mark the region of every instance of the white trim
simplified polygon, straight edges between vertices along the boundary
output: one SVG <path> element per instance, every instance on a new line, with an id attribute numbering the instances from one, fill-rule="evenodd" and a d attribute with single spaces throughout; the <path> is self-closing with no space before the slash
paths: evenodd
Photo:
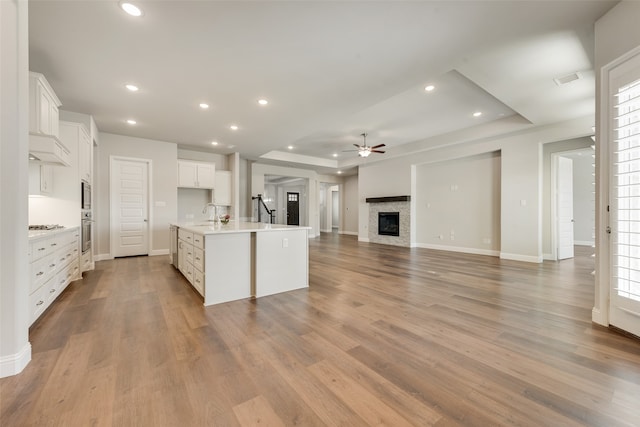
<path id="1" fill-rule="evenodd" d="M 500 259 L 526 262 L 535 263 L 540 263 L 543 261 L 542 256 L 532 256 L 517 254 L 512 254 L 501 252 L 500 253 Z"/>
<path id="2" fill-rule="evenodd" d="M 499 256 L 499 251 L 495 250 L 474 248 L 462 247 L 450 246 L 433 244 L 419 243 L 415 243 L 413 247 L 445 251 L 473 254 L 482 255 L 495 256 Z"/>
<path id="3" fill-rule="evenodd" d="M 592 310 L 592 322 L 596 323 L 603 326 L 608 327 L 609 325 L 608 318 L 599 310 L 594 307 Z"/>
<path id="4" fill-rule="evenodd" d="M 364 238 L 366 237 L 359 237 L 358 240 L 360 242 L 369 243 L 369 239 L 368 237 Z"/>
<path id="5" fill-rule="evenodd" d="M 583 246 L 588 246 L 590 247 L 594 245 L 594 241 L 582 241 L 574 240 L 574 245 Z"/>
<path id="6" fill-rule="evenodd" d="M 640 53 L 640 46 L 631 50 L 601 67 L 600 72 L 600 85 L 599 98 L 600 107 L 599 114 L 596 118 L 596 195 L 596 262 L 595 293 L 596 299 L 592 313 L 592 321 L 599 324 L 609 325 L 610 289 L 611 285 L 610 278 L 611 253 L 610 248 L 610 236 L 606 230 L 609 225 L 609 213 L 607 208 L 609 204 L 609 197 L 611 193 L 610 182 L 610 162 L 612 146 L 609 142 L 613 140 L 611 133 L 610 117 L 612 110 L 610 99 L 610 82 L 612 70 Z M 595 304 L 599 302 L 599 307 Z"/>
<path id="7" fill-rule="evenodd" d="M 23 371 L 23 370 L 31 360 L 31 345 L 28 341 L 21 350 L 17 353 L 0 357 L 0 378 L 16 375 Z"/>
<path id="8" fill-rule="evenodd" d="M 358 236 L 358 232 L 349 231 L 339 230 L 338 234 L 350 235 L 354 236 Z"/>
<path id="9" fill-rule="evenodd" d="M 115 258 L 109 253 L 105 253 L 107 254 L 98 254 L 94 255 L 94 261 L 97 261 L 112 260 Z"/>
<path id="10" fill-rule="evenodd" d="M 556 257 L 552 254 L 547 253 L 543 254 L 543 260 L 547 260 L 554 261 L 556 260 Z"/>
<path id="11" fill-rule="evenodd" d="M 332 231 L 331 229 L 321 229 L 320 232 L 329 233 L 333 232 Z"/>
<path id="12" fill-rule="evenodd" d="M 154 256 L 169 255 L 170 252 L 169 249 L 161 249 L 157 250 L 153 250 L 149 251 L 149 256 Z"/>

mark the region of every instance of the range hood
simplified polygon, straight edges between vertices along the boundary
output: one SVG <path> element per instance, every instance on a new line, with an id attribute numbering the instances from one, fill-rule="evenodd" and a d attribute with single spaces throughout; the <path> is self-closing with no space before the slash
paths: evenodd
<path id="1" fill-rule="evenodd" d="M 52 135 L 37 133 L 30 133 L 29 138 L 29 160 L 47 164 L 67 166 L 71 166 L 71 159 L 70 152 L 58 138 Z"/>

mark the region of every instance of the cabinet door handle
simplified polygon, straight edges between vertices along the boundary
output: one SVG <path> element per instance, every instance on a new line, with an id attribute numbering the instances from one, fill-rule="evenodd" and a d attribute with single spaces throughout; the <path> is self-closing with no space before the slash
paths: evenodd
<path id="1" fill-rule="evenodd" d="M 50 293 L 54 293 L 56 290 L 57 289 L 52 289 L 51 288 Z"/>
<path id="2" fill-rule="evenodd" d="M 64 257 L 60 259 L 60 262 L 63 262 L 65 259 L 65 257 Z"/>
<path id="3" fill-rule="evenodd" d="M 41 271 L 37 273 L 36 276 L 40 276 L 44 274 L 45 273 Z"/>
<path id="4" fill-rule="evenodd" d="M 51 268 L 56 266 L 56 264 L 54 263 L 50 264 L 49 267 L 51 267 Z"/>
<path id="5" fill-rule="evenodd" d="M 57 243 L 52 243 L 51 245 L 52 247 L 57 246 Z"/>
<path id="6" fill-rule="evenodd" d="M 45 301 L 41 300 L 37 302 L 36 305 L 37 306 L 39 306 L 43 304 L 44 302 Z"/>
<path id="7" fill-rule="evenodd" d="M 43 251 L 47 249 L 44 247 L 40 247 L 42 248 L 38 248 L 38 251 Z"/>

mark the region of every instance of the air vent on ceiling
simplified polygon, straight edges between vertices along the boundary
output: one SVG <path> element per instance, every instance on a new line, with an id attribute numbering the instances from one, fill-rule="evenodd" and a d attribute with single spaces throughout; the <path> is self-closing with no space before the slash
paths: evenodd
<path id="1" fill-rule="evenodd" d="M 580 72 L 576 72 L 561 77 L 555 78 L 553 79 L 556 84 L 556 85 L 561 86 L 572 82 L 578 80 L 582 78 L 582 76 Z"/>

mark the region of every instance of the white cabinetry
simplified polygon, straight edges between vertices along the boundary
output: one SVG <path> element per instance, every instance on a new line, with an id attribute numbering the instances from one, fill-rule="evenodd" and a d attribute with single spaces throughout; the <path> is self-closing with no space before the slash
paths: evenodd
<path id="1" fill-rule="evenodd" d="M 57 137 L 59 136 L 59 131 L 58 127 L 59 121 L 59 113 L 60 101 L 44 76 L 40 73 L 30 72 L 29 85 L 30 100 L 29 129 L 30 133 L 50 135 Z"/>
<path id="2" fill-rule="evenodd" d="M 215 182 L 215 163 L 208 163 L 182 160 L 178 160 L 178 187 L 189 188 L 194 188 L 213 189 Z"/>
<path id="3" fill-rule="evenodd" d="M 222 206 L 231 206 L 231 171 L 216 171 L 215 174 L 214 202 L 214 204 Z"/>
<path id="4" fill-rule="evenodd" d="M 35 195 L 50 196 L 53 192 L 53 166 L 46 164 L 29 163 L 29 195 Z"/>
<path id="5" fill-rule="evenodd" d="M 80 179 L 91 183 L 92 177 L 91 171 L 92 159 L 92 143 L 91 139 L 89 135 L 84 128 L 85 127 L 80 127 L 79 130 L 78 140 L 79 148 L 79 169 Z"/>
<path id="6" fill-rule="evenodd" d="M 204 297 L 204 236 L 199 234 L 186 231 L 180 228 L 178 231 L 178 267 L 181 272 L 199 293 Z"/>
<path id="7" fill-rule="evenodd" d="M 80 279 L 79 258 L 79 228 L 74 228 L 50 234 L 45 233 L 41 236 L 31 238 L 29 245 L 30 273 L 29 306 L 30 324 L 32 324 L 60 294 L 72 280 Z"/>

